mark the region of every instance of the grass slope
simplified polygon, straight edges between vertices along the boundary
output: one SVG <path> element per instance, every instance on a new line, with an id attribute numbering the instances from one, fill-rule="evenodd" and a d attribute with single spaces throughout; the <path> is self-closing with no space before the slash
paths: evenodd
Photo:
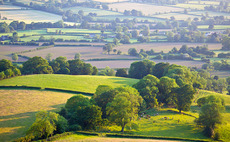
<path id="1" fill-rule="evenodd" d="M 115 88 L 115 87 L 129 85 L 131 86 L 137 82 L 139 81 L 135 79 L 122 78 L 118 77 L 100 76 L 77 75 L 67 75 L 47 74 L 41 74 L 39 75 L 33 75 L 21 76 L 3 80 L 0 81 L 0 86 L 24 86 L 22 85 L 29 86 L 45 88 L 54 88 L 68 90 L 78 91 L 82 92 L 93 93 L 95 92 L 98 85 L 110 85 Z"/>
<path id="2" fill-rule="evenodd" d="M 35 115 L 38 111 L 43 110 L 49 110 L 55 111 L 64 105 L 69 98 L 75 94 L 46 91 L 26 90 L 2 90 L 1 88 L 0 93 L 0 99 L 1 97 L 0 106 L 0 141 L 11 141 L 17 138 L 24 136 L 29 127 L 30 127 L 35 120 Z"/>

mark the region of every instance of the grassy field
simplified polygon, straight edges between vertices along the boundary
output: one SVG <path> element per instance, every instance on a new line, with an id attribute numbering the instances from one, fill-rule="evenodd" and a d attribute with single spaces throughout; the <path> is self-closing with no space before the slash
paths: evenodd
<path id="1" fill-rule="evenodd" d="M 62 18 L 62 17 L 58 15 L 44 12 L 35 10 L 15 10 L 11 11 L 1 11 L 1 16 L 4 17 L 8 17 L 6 18 L 20 21 L 24 21 L 25 23 L 38 22 L 56 22 L 63 19 Z"/>
<path id="2" fill-rule="evenodd" d="M 189 1 L 189 4 L 196 4 L 209 5 L 219 5 L 220 2 L 214 1 L 200 1 L 200 4 L 199 1 Z"/>
<path id="3" fill-rule="evenodd" d="M 6 85 L 15 86 L 15 85 L 22 86 L 22 85 L 31 86 L 45 88 L 45 87 L 63 89 L 77 91 L 89 93 L 93 93 L 95 92 L 98 85 L 110 85 L 114 87 L 129 85 L 131 85 L 135 84 L 138 80 L 134 79 L 124 78 L 115 77 L 103 76 L 99 76 L 75 75 L 77 76 L 71 75 L 64 75 L 50 74 L 48 75 L 42 74 L 38 75 L 33 75 L 21 76 L 8 79 L 1 80 L 0 83 L 1 86 L 8 86 Z"/>
<path id="4" fill-rule="evenodd" d="M 120 12 L 124 12 L 124 10 L 130 10 L 134 9 L 140 11 L 142 11 L 143 14 L 148 15 L 152 15 L 157 13 L 174 12 L 183 11 L 184 9 L 172 7 L 162 6 L 149 5 L 145 4 L 134 3 L 130 3 L 126 2 L 128 3 L 121 3 L 109 4 L 109 7 L 115 10 L 116 9 Z"/>
<path id="5" fill-rule="evenodd" d="M 2 90 L 1 88 L 0 93 L 0 99 L 1 97 L 0 106 L 1 110 L 0 119 L 0 140 L 4 142 L 7 141 L 11 141 L 17 138 L 24 136 L 27 130 L 35 120 L 35 113 L 41 110 L 49 110 L 56 111 L 60 109 L 72 95 L 74 94 L 56 92 L 46 91 L 24 90 Z"/>
<path id="6" fill-rule="evenodd" d="M 0 9 L 1 11 L 10 10 L 20 10 L 21 8 L 21 7 L 10 5 L 0 5 Z"/>
<path id="7" fill-rule="evenodd" d="M 69 33 L 82 34 L 91 34 L 89 33 L 95 34 L 99 34 L 102 32 L 99 30 L 93 30 L 83 29 L 79 29 L 65 28 L 47 28 L 47 32 L 50 33 L 55 33 L 57 29 L 59 31 L 60 30 L 65 33 Z M 109 34 L 109 32 L 105 32 L 105 34 Z"/>
<path id="8" fill-rule="evenodd" d="M 214 30 L 221 30 L 230 29 L 230 25 L 214 25 Z M 198 27 L 198 29 L 203 30 L 208 30 L 209 25 L 201 25 L 196 27 Z"/>
<path id="9" fill-rule="evenodd" d="M 130 1 L 128 0 L 92 0 L 98 2 L 108 3 L 121 2 Z"/>

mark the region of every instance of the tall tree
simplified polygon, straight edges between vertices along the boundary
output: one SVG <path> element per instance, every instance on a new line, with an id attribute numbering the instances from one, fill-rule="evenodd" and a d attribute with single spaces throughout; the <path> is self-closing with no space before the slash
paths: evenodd
<path id="1" fill-rule="evenodd" d="M 190 110 L 190 107 L 192 103 L 192 101 L 194 97 L 195 91 L 191 85 L 186 85 L 184 86 L 179 88 L 175 90 L 176 99 L 175 103 L 176 103 L 177 108 L 181 114 L 182 109 L 184 111 L 186 111 Z"/>

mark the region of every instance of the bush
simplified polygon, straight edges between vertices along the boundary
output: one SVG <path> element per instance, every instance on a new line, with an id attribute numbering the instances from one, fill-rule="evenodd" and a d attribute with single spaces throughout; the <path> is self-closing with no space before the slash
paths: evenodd
<path id="1" fill-rule="evenodd" d="M 60 116 L 59 114 L 58 119 L 59 120 L 55 121 L 56 127 L 56 131 L 53 133 L 56 133 L 60 134 L 66 132 L 68 128 L 68 123 L 66 119 L 62 116 Z"/>
<path id="2" fill-rule="evenodd" d="M 5 75 L 3 71 L 1 72 L 0 73 L 0 80 L 4 79 L 5 77 Z"/>
<path id="3" fill-rule="evenodd" d="M 69 126 L 69 131 L 81 131 L 82 129 L 82 127 L 80 125 L 76 124 L 72 125 Z"/>

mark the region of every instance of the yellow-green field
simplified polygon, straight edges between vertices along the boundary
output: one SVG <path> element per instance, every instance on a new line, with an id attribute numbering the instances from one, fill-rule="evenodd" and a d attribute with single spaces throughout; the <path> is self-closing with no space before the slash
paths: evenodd
<path id="1" fill-rule="evenodd" d="M 1 113 L 0 116 L 0 140 L 4 142 L 7 141 L 11 141 L 15 139 L 20 137 L 25 136 L 25 134 L 28 129 L 35 120 L 35 116 L 36 112 L 41 111 L 39 110 L 57 111 L 63 106 L 70 97 L 74 95 L 75 94 L 46 91 L 24 90 L 7 90 L 1 89 L 0 92 L 0 99 L 1 97 L 0 106 Z"/>
<path id="2" fill-rule="evenodd" d="M 181 4 L 176 4 L 175 7 L 184 8 L 185 8 L 188 9 L 186 8 L 191 9 L 204 10 L 204 8 L 206 5 L 190 4 L 183 4 L 179 3 Z"/>
<path id="3" fill-rule="evenodd" d="M 230 25 L 214 25 L 214 29 L 217 30 L 219 30 L 230 29 Z M 198 29 L 203 30 L 208 30 L 209 25 L 202 25 L 198 26 Z"/>
<path id="4" fill-rule="evenodd" d="M 109 76 L 99 76 L 79 75 L 68 75 L 48 74 L 40 74 L 38 75 L 31 75 L 14 77 L 9 79 L 5 79 L 0 81 L 0 86 L 28 86 L 38 87 L 45 88 L 53 88 L 69 90 L 84 92 L 89 93 L 95 93 L 96 89 L 99 85 L 110 85 L 115 88 L 115 87 L 128 85 L 132 86 L 134 84 L 138 82 L 138 80 L 136 79 L 123 78 L 119 77 Z"/>

